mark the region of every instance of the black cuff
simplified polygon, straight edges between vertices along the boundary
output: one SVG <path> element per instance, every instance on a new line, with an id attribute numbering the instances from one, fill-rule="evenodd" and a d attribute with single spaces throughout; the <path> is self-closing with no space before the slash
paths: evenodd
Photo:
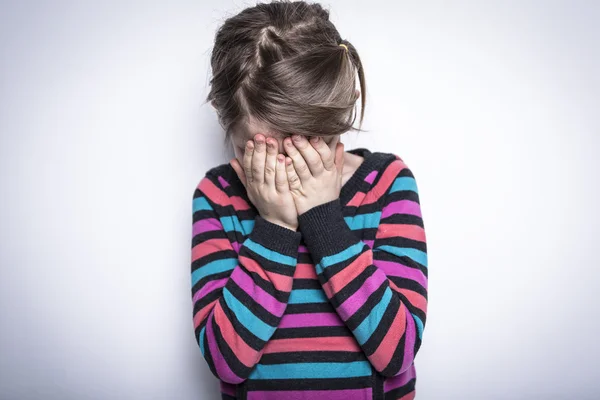
<path id="1" fill-rule="evenodd" d="M 323 257 L 338 253 L 355 244 L 359 241 L 347 224 L 343 216 L 341 202 L 339 198 L 310 209 L 298 217 L 299 227 L 303 237 L 304 242 L 314 258 L 314 263 L 319 263 Z"/>
<path id="2" fill-rule="evenodd" d="M 259 215 L 255 217 L 254 227 L 249 236 L 254 241 L 269 249 L 288 256 L 297 257 L 298 250 L 302 235 L 301 232 L 292 230 L 266 220 Z"/>

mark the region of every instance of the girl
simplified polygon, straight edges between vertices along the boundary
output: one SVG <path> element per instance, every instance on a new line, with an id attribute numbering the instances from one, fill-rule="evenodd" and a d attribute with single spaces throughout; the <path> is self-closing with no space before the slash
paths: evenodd
<path id="1" fill-rule="evenodd" d="M 194 190 L 191 275 L 195 337 L 209 368 L 220 381 L 221 399 L 414 399 L 416 391 L 415 357 L 421 345 L 427 310 L 427 263 L 426 242 L 416 182 L 411 171 L 395 153 L 373 152 L 363 147 L 345 152 L 339 136 L 354 127 L 356 100 L 361 97 L 361 125 L 365 106 L 365 75 L 356 49 L 338 33 L 322 6 L 301 1 L 258 4 L 228 19 L 217 32 L 211 63 L 213 75 L 208 99 L 215 108 L 225 132 L 225 141 L 234 146 L 235 158 L 208 171 Z M 357 74 L 361 90 L 355 90 Z"/>

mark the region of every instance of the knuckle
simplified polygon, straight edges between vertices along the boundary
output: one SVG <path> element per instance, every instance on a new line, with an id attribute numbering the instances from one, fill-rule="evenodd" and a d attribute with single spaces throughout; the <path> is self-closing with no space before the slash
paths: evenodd
<path id="1" fill-rule="evenodd" d="M 309 169 L 307 164 L 302 164 L 296 168 L 297 171 L 301 173 L 307 172 L 308 170 Z"/>

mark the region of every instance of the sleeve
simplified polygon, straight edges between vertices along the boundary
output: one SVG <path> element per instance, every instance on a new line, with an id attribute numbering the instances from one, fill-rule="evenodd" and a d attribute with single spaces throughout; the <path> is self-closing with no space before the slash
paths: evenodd
<path id="1" fill-rule="evenodd" d="M 211 371 L 215 376 L 225 382 L 236 384 L 244 381 L 260 358 L 267 343 L 275 331 L 283 315 L 291 292 L 301 233 L 269 222 L 257 215 L 251 232 L 241 244 L 235 241 L 240 234 L 234 230 L 242 225 L 235 214 L 225 212 L 224 207 L 248 208 L 248 204 L 238 198 L 230 198 L 207 175 L 200 181 L 193 195 L 193 217 L 191 263 L 191 289 L 193 308 L 193 322 L 196 340 Z"/>
<path id="2" fill-rule="evenodd" d="M 400 158 L 396 157 L 385 169 L 371 197 L 364 202 L 382 205 L 375 213 L 357 215 L 346 222 L 339 199 L 315 207 L 299 216 L 299 226 L 305 243 L 313 256 L 317 275 L 328 298 L 341 318 L 352 332 L 372 365 L 382 376 L 391 377 L 401 374 L 410 367 L 420 347 L 426 319 L 427 299 L 427 258 L 425 234 L 416 182 L 413 175 Z M 357 238 L 350 227 L 355 223 L 363 223 L 379 219 L 375 239 L 371 247 Z"/>

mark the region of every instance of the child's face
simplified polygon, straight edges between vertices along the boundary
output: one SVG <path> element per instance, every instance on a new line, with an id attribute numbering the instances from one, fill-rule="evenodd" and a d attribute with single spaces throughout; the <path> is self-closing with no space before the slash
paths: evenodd
<path id="1" fill-rule="evenodd" d="M 235 156 L 242 165 L 246 141 L 253 139 L 255 134 L 260 133 L 267 138 L 271 137 L 278 141 L 278 153 L 286 154 L 284 148 L 283 141 L 287 135 L 283 135 L 276 132 L 270 131 L 261 124 L 256 122 L 252 122 L 247 125 L 246 132 L 237 132 L 232 135 L 231 140 L 233 147 Z M 329 136 L 323 138 L 324 142 L 330 145 L 334 145 L 333 141 L 339 141 L 339 135 Z"/>

